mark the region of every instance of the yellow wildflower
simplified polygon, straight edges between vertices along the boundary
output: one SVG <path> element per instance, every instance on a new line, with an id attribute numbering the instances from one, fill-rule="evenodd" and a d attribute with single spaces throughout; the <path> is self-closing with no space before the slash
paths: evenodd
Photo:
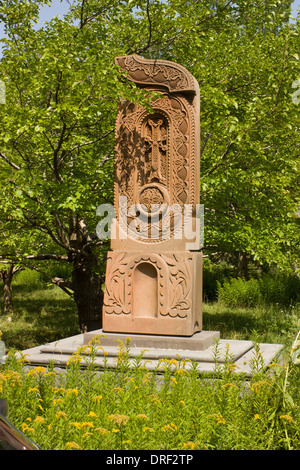
<path id="1" fill-rule="evenodd" d="M 285 420 L 290 423 L 295 424 L 296 424 L 294 420 L 291 416 L 287 415 L 281 415 L 280 418 L 281 419 Z"/>
<path id="2" fill-rule="evenodd" d="M 256 420 L 259 420 L 260 418 L 259 414 L 256 413 L 254 416 L 255 421 Z"/>
<path id="3" fill-rule="evenodd" d="M 150 397 L 152 397 L 151 400 L 152 403 L 156 404 L 160 403 L 160 401 L 157 395 L 153 394 L 151 394 Z"/>
<path id="4" fill-rule="evenodd" d="M 94 402 L 99 403 L 102 399 L 103 398 L 102 395 L 97 395 L 99 396 L 95 396 L 93 399 L 93 401 L 96 401 Z"/>
<path id="5" fill-rule="evenodd" d="M 89 341 L 89 343 L 87 344 L 92 345 L 97 344 L 101 344 L 101 342 L 99 338 L 104 337 L 105 339 L 106 335 L 102 334 L 100 334 L 95 336 Z"/>
<path id="6" fill-rule="evenodd" d="M 169 424 L 168 424 L 162 427 L 161 430 L 165 432 L 166 431 L 168 430 L 175 431 L 177 430 L 177 426 L 173 423 Z"/>
<path id="7" fill-rule="evenodd" d="M 81 429 L 82 425 L 80 422 L 70 422 L 70 426 L 71 425 L 78 429 Z"/>
<path id="8" fill-rule="evenodd" d="M 118 426 L 125 425 L 126 425 L 129 418 L 127 415 L 117 414 L 112 414 L 108 417 L 110 421 L 118 425 Z"/>
<path id="9" fill-rule="evenodd" d="M 181 403 L 184 407 L 185 406 L 185 402 L 182 400 L 180 400 L 180 405 Z"/>
<path id="10" fill-rule="evenodd" d="M 125 381 L 134 382 L 134 379 L 131 377 L 126 376 L 126 378 L 125 376 L 123 380 Z"/>
<path id="11" fill-rule="evenodd" d="M 66 394 L 70 395 L 73 394 L 76 396 L 78 396 L 78 389 L 67 389 L 65 390 Z"/>
<path id="12" fill-rule="evenodd" d="M 144 428 L 143 426 L 143 432 L 150 431 L 154 431 L 153 428 L 145 426 Z"/>
<path id="13" fill-rule="evenodd" d="M 227 388 L 238 388 L 235 384 L 229 383 L 223 385 L 220 387 L 224 390 Z"/>
<path id="14" fill-rule="evenodd" d="M 144 414 L 140 414 L 136 415 L 136 418 L 141 419 L 145 419 L 149 421 L 149 418 Z"/>
<path id="15" fill-rule="evenodd" d="M 81 425 L 82 423 L 82 427 L 93 427 L 94 426 L 93 422 L 82 422 Z"/>
<path id="16" fill-rule="evenodd" d="M 217 424 L 225 424 L 225 420 L 222 415 L 221 415 L 214 413 L 215 414 L 211 414 L 206 417 L 214 417 L 216 420 Z"/>
<path id="17" fill-rule="evenodd" d="M 237 365 L 233 363 L 234 364 L 229 364 L 226 371 L 227 373 L 232 372 L 235 368 L 239 368 L 239 366 L 237 366 Z"/>
<path id="18" fill-rule="evenodd" d="M 176 370 L 175 373 L 175 374 L 180 375 L 190 375 L 188 371 L 187 370 L 183 368 L 180 368 Z"/>
<path id="19" fill-rule="evenodd" d="M 61 411 L 60 411 L 56 413 L 56 417 L 57 419 L 61 418 L 65 419 L 67 418 L 67 414 L 65 412 Z"/>
<path id="20" fill-rule="evenodd" d="M 37 416 L 34 420 L 35 423 L 43 424 L 45 422 L 45 418 L 40 416 Z"/>
<path id="21" fill-rule="evenodd" d="M 265 380 L 262 380 L 252 383 L 250 389 L 256 393 L 264 386 L 271 386 L 271 383 Z"/>
<path id="22" fill-rule="evenodd" d="M 173 358 L 167 362 L 171 363 L 169 364 L 172 365 L 176 365 L 177 367 L 178 361 L 175 359 Z"/>
<path id="23" fill-rule="evenodd" d="M 100 427 L 96 428 L 95 427 L 95 431 L 99 432 L 101 435 L 104 435 L 110 432 L 108 429 Z"/>
<path id="24" fill-rule="evenodd" d="M 46 368 L 41 366 L 38 366 L 34 368 L 35 372 L 39 374 L 43 374 L 42 375 L 46 373 Z"/>
<path id="25" fill-rule="evenodd" d="M 67 366 L 68 366 L 73 363 L 75 363 L 73 364 L 79 363 L 81 362 L 83 358 L 79 355 L 76 353 L 74 353 L 69 359 L 67 362 Z"/>
<path id="26" fill-rule="evenodd" d="M 113 429 L 112 431 L 113 433 L 117 433 L 120 432 L 120 429 Z"/>
<path id="27" fill-rule="evenodd" d="M 197 448 L 197 444 L 195 442 L 189 441 L 185 443 L 184 443 L 182 448 L 185 450 L 193 450 Z"/>
<path id="28" fill-rule="evenodd" d="M 151 372 L 149 372 L 145 374 L 142 380 L 143 384 L 146 384 L 150 382 Z"/>
<path id="29" fill-rule="evenodd" d="M 25 432 L 29 432 L 33 434 L 34 434 L 35 430 L 31 427 L 30 427 L 25 423 L 23 423 L 21 427 L 22 429 L 23 434 Z"/>
<path id="30" fill-rule="evenodd" d="M 39 389 L 34 387 L 33 388 L 29 387 L 28 391 L 29 393 L 34 392 L 39 393 Z"/>
<path id="31" fill-rule="evenodd" d="M 279 367 L 280 368 L 284 367 L 280 364 L 276 363 L 273 363 L 269 364 L 268 368 Z"/>
<path id="32" fill-rule="evenodd" d="M 81 447 L 75 442 L 67 442 L 66 445 L 66 447 L 70 449 L 81 450 Z"/>
<path id="33" fill-rule="evenodd" d="M 10 381 L 10 385 L 15 386 L 13 385 L 18 385 L 18 386 L 22 384 L 21 376 L 18 372 L 12 371 L 10 369 L 6 375 L 7 379 Z"/>
<path id="34" fill-rule="evenodd" d="M 98 416 L 95 412 L 91 411 L 90 411 L 88 415 L 90 417 L 98 417 Z"/>

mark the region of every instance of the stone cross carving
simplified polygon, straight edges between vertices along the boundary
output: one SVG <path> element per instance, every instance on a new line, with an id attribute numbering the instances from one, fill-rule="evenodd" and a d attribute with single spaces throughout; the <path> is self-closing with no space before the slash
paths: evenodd
<path id="1" fill-rule="evenodd" d="M 198 83 L 188 71 L 177 63 L 161 60 L 148 60 L 135 55 L 115 58 L 116 63 L 126 72 L 126 77 L 141 87 L 161 93 L 151 103 L 152 113 L 136 103 L 121 100 L 115 126 L 115 171 L 114 204 L 116 215 L 112 232 L 116 235 L 111 239 L 111 250 L 108 254 L 103 313 L 103 330 L 109 332 L 175 335 L 189 336 L 202 329 L 202 254 L 187 247 L 197 223 L 196 210 L 199 203 L 200 167 L 200 97 Z M 185 227 L 191 224 L 190 233 Z M 185 218 L 189 212 L 190 219 Z"/>
<path id="2" fill-rule="evenodd" d="M 147 124 L 150 131 L 148 135 L 146 135 L 145 140 L 149 146 L 149 152 L 151 160 L 150 169 L 150 181 L 159 181 L 164 182 L 164 178 L 161 173 L 161 158 L 164 156 L 167 149 L 166 140 L 166 130 L 162 119 L 157 119 L 156 121 L 153 119 L 149 119 Z"/>

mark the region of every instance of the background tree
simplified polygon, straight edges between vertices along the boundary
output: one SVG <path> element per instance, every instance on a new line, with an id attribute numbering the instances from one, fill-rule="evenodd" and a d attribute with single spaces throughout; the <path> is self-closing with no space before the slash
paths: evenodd
<path id="1" fill-rule="evenodd" d="M 95 231 L 97 225 L 96 208 L 102 203 L 112 201 L 114 126 L 118 102 L 121 97 L 146 105 L 149 99 L 124 79 L 113 61 L 115 56 L 137 53 L 146 57 L 170 59 L 185 66 L 199 81 L 201 91 L 202 173 L 201 201 L 206 207 L 205 230 L 205 252 L 243 258 L 247 255 L 261 261 L 291 268 L 299 261 L 299 233 L 294 214 L 299 205 L 299 112 L 291 99 L 292 83 L 299 75 L 299 21 L 294 27 L 287 24 L 290 2 L 217 1 L 83 0 L 76 0 L 63 19 L 54 19 L 37 31 L 31 24 L 37 18 L 39 6 L 46 2 L 35 0 L 22 1 L 10 0 L 0 3 L 0 16 L 8 35 L 0 65 L 0 77 L 6 84 L 6 105 L 0 108 L 2 126 L 0 132 L 0 177 L 2 190 L 1 217 L 6 244 L 2 259 L 34 266 L 51 260 L 72 265 L 72 275 L 66 284 L 61 280 L 56 282 L 74 297 L 77 304 L 81 331 L 101 327 L 102 292 L 108 243 L 97 238 Z"/>

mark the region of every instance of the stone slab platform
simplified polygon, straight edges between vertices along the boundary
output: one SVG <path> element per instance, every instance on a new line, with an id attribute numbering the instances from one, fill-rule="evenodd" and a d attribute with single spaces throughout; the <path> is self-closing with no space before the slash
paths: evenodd
<path id="1" fill-rule="evenodd" d="M 130 338 L 130 346 L 135 347 L 160 349 L 181 350 L 186 350 L 201 351 L 205 350 L 214 344 L 214 341 L 220 339 L 220 333 L 217 331 L 203 331 L 196 333 L 192 336 L 188 337 L 184 336 L 152 335 L 148 334 L 116 333 L 106 332 L 101 329 L 88 333 L 84 333 L 84 344 L 88 344 L 94 337 L 99 335 L 99 338 L 102 346 L 117 346 L 120 341 L 126 343 L 127 338 Z"/>
<path id="2" fill-rule="evenodd" d="M 192 362 L 196 363 L 199 374 L 204 373 L 213 373 L 216 369 L 216 363 L 221 366 L 230 357 L 230 362 L 236 365 L 234 371 L 243 373 L 249 377 L 253 370 L 251 364 L 257 355 L 252 341 L 215 339 L 214 343 L 204 350 L 182 349 L 166 347 L 162 347 L 162 344 L 153 346 L 153 344 L 148 347 L 137 346 L 131 345 L 129 349 L 130 359 L 129 363 L 130 367 L 134 367 L 138 358 L 147 370 L 152 370 L 163 371 L 165 365 L 164 360 L 176 359 L 187 360 L 185 367 L 188 370 Z M 71 356 L 78 351 L 79 347 L 83 349 L 81 353 L 83 357 L 81 364 L 83 368 L 88 360 L 88 351 L 84 352 L 85 346 L 89 337 L 96 337 L 100 342 L 95 360 L 95 365 L 102 371 L 104 368 L 113 369 L 117 366 L 118 355 L 120 351 L 120 344 L 113 345 L 111 344 L 103 345 L 101 339 L 105 342 L 104 337 L 99 336 L 99 329 L 86 335 L 81 334 L 26 350 L 22 351 L 28 361 L 30 366 L 45 366 L 52 362 L 56 368 L 65 368 Z M 259 350 L 260 356 L 266 369 L 275 359 L 277 362 L 283 347 L 281 344 L 273 344 L 259 343 Z M 216 361 L 216 351 L 219 355 Z"/>

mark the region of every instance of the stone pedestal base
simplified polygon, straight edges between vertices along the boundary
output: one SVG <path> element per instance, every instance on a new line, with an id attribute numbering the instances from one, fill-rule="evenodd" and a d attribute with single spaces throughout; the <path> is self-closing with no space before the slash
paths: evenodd
<path id="1" fill-rule="evenodd" d="M 194 252 L 167 252 L 163 253 L 127 252 L 114 251 L 108 252 L 103 313 L 103 332 L 110 332 L 182 336 L 190 336 L 202 330 L 202 253 Z"/>
<path id="2" fill-rule="evenodd" d="M 206 373 L 219 374 L 218 366 L 222 366 L 229 359 L 236 366 L 232 369 L 236 373 L 242 373 L 249 377 L 252 375 L 252 363 L 257 353 L 251 341 L 218 339 L 218 332 L 202 332 L 191 338 L 174 338 L 170 338 L 163 343 L 164 337 L 143 335 L 122 335 L 108 334 L 98 337 L 102 330 L 96 330 L 90 333 L 74 336 L 26 350 L 22 352 L 28 362 L 27 367 L 54 365 L 58 369 L 65 369 L 71 357 L 79 351 L 82 356 L 81 367 L 85 367 L 89 358 L 89 348 L 82 348 L 88 341 L 94 338 L 100 341 L 94 364 L 99 372 L 105 369 L 115 370 L 118 366 L 118 357 L 120 350 L 119 340 L 124 336 L 126 345 L 126 337 L 132 338 L 129 348 L 129 369 L 136 367 L 136 358 L 142 358 L 142 366 L 149 371 L 164 372 L 164 359 L 169 360 L 173 358 L 188 360 L 185 366 L 187 370 L 195 365 L 199 374 Z M 259 360 L 262 370 L 267 370 L 270 363 L 279 361 L 283 345 L 277 344 L 259 344 Z M 210 346 L 204 348 L 206 339 L 213 342 Z M 216 346 L 218 350 L 217 359 L 215 353 Z M 215 343 L 213 333 L 217 334 Z M 204 349 L 197 349 L 199 345 Z M 104 346 L 105 340 L 109 343 Z M 208 338 L 203 338 L 207 334 Z M 203 341 L 201 345 L 199 339 Z"/>
<path id="3" fill-rule="evenodd" d="M 125 345 L 127 339 L 130 339 L 130 347 L 147 348 L 153 348 L 175 350 L 175 352 L 179 350 L 196 351 L 202 351 L 212 346 L 216 340 L 220 339 L 220 333 L 216 331 L 203 331 L 196 333 L 190 337 L 177 337 L 161 335 L 162 336 L 156 335 L 126 334 L 120 333 L 107 333 L 102 330 L 98 330 L 84 334 L 83 344 L 88 344 L 95 336 L 100 335 L 100 342 L 103 347 L 110 346 L 116 347 L 120 341 Z"/>

